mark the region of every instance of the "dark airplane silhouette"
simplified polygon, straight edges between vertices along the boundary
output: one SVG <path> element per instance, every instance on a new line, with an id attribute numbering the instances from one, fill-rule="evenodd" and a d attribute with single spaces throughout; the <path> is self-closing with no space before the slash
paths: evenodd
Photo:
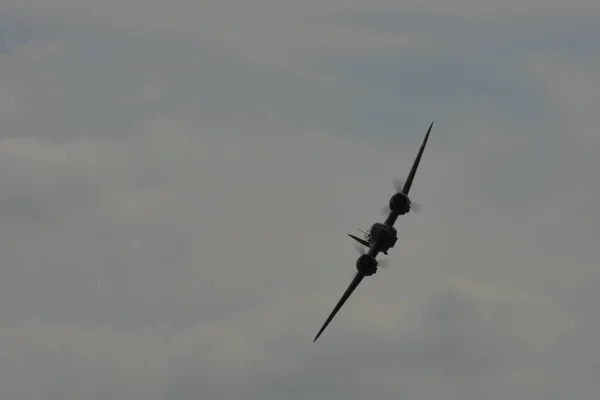
<path id="1" fill-rule="evenodd" d="M 357 273 L 314 339 L 313 342 L 316 341 L 352 293 L 360 283 L 364 277 L 374 275 L 377 271 L 379 263 L 376 259 L 378 253 L 388 254 L 389 249 L 393 248 L 397 240 L 397 231 L 393 226 L 398 217 L 407 213 L 413 209 L 415 205 L 408 196 L 411 187 L 434 122 L 431 122 L 415 160 L 404 184 L 400 182 L 396 182 L 396 193 L 389 199 L 389 213 L 384 223 L 377 222 L 372 225 L 368 232 L 364 232 L 364 239 L 348 234 L 352 238 L 370 250 L 360 255 L 356 262 Z"/>

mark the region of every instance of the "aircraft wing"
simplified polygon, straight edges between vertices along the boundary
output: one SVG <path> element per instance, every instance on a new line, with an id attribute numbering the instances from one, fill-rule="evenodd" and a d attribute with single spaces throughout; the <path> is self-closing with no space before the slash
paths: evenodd
<path id="1" fill-rule="evenodd" d="M 359 272 L 357 272 L 352 281 L 342 296 L 329 316 L 312 342 L 315 342 L 319 337 L 343 305 L 360 283 L 365 275 Z"/>
<path id="2" fill-rule="evenodd" d="M 434 122 L 431 122 L 418 153 L 415 159 L 411 169 L 409 173 L 402 189 L 402 193 L 408 195 L 421 159 L 426 145 Z"/>

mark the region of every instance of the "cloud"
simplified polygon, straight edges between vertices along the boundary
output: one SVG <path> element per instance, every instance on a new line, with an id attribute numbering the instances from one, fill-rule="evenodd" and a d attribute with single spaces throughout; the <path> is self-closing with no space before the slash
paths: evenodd
<path id="1" fill-rule="evenodd" d="M 596 388 L 593 372 L 598 358 L 594 345 L 599 339 L 595 200 L 599 193 L 593 182 L 598 173 L 596 124 L 598 45 L 594 42 L 597 5 L 583 1 L 571 3 L 567 14 L 557 2 L 504 3 L 479 2 L 399 4 L 390 2 L 274 2 L 164 3 L 44 1 L 23 0 L 0 5 L 8 22 L 0 37 L 0 218 L 0 303 L 0 354 L 0 394 L 8 398 L 288 398 L 335 399 L 408 397 L 413 399 L 588 398 Z M 430 119 L 437 121 L 410 196 L 425 206 L 421 214 L 403 217 L 398 225 L 400 240 L 390 256 L 392 268 L 364 281 L 317 343 L 311 339 L 353 275 L 356 255 L 345 233 L 370 226 L 392 192 L 392 179 L 405 177 Z"/>
<path id="2" fill-rule="evenodd" d="M 400 323 L 394 336 L 384 331 L 373 337 L 365 323 L 360 332 L 336 345 L 327 345 L 316 351 L 299 342 L 299 322 L 284 330 L 292 339 L 276 334 L 282 328 L 277 320 L 289 310 L 296 311 L 288 302 L 267 305 L 264 310 L 241 314 L 216 322 L 200 323 L 184 328 L 165 323 L 126 329 L 92 323 L 47 323 L 38 318 L 24 319 L 2 328 L 2 346 L 16 362 L 5 365 L 4 377 L 15 376 L 3 386 L 18 392 L 26 388 L 58 398 L 75 398 L 82 395 L 96 397 L 127 394 L 137 398 L 189 397 L 202 394 L 260 397 L 265 395 L 274 396 L 332 398 L 375 390 L 383 376 L 390 379 L 380 393 L 386 398 L 398 390 L 417 396 L 431 386 L 476 385 L 488 381 L 498 390 L 503 380 L 516 369 L 527 368 L 529 375 L 539 373 L 543 356 L 554 347 L 553 337 L 561 337 L 561 324 L 545 302 L 508 292 L 489 295 L 490 288 L 475 283 L 463 282 L 443 286 L 423 296 L 424 307 L 410 307 L 405 315 L 396 317 Z M 358 350 L 353 342 L 357 340 L 370 344 Z M 534 323 L 529 317 L 532 312 L 537 317 Z M 544 333 L 546 329 L 553 332 L 552 338 Z M 300 319 L 308 319 L 307 313 L 301 313 Z M 329 370 L 326 384 L 322 375 Z M 539 335 L 546 336 L 540 343 Z"/>

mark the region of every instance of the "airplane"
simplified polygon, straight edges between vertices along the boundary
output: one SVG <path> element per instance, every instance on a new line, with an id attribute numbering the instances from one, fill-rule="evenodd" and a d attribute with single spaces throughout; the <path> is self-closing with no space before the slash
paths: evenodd
<path id="1" fill-rule="evenodd" d="M 396 192 L 390 199 L 388 204 L 389 208 L 389 213 L 384 223 L 376 222 L 371 226 L 368 232 L 360 231 L 365 235 L 362 239 L 349 233 L 348 235 L 361 245 L 367 247 L 368 251 L 361 254 L 356 262 L 356 267 L 357 271 L 353 279 L 314 339 L 313 342 L 317 340 L 346 301 L 365 277 L 371 276 L 377 272 L 379 262 L 375 259 L 380 252 L 387 255 L 389 250 L 394 247 L 397 240 L 397 231 L 393 226 L 399 216 L 404 215 L 411 211 L 416 206 L 410 199 L 408 195 L 425 148 L 433 125 L 433 120 L 430 125 L 404 184 L 400 182 L 396 182 Z"/>

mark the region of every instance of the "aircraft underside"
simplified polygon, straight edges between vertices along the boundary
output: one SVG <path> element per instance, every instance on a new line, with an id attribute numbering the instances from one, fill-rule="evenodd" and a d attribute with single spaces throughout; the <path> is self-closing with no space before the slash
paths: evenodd
<path id="1" fill-rule="evenodd" d="M 371 243 L 376 245 L 377 250 L 386 254 L 389 249 L 394 247 L 397 240 L 397 232 L 395 228 L 379 223 L 375 223 L 372 227 L 370 231 L 370 239 Z"/>
<path id="2" fill-rule="evenodd" d="M 360 238 L 350 234 L 348 235 L 363 246 L 369 250 L 365 252 L 362 248 L 358 250 L 362 253 L 356 261 L 356 266 L 357 272 L 353 279 L 317 334 L 313 341 L 316 341 L 343 305 L 360 283 L 364 277 L 374 275 L 378 269 L 379 263 L 376 259 L 378 253 L 382 253 L 387 254 L 388 250 L 394 247 L 397 240 L 397 231 L 393 226 L 399 216 L 407 214 L 417 204 L 413 204 L 408 196 L 422 155 L 434 122 L 431 122 L 420 148 L 405 182 L 403 184 L 397 181 L 395 184 L 396 192 L 389 200 L 389 213 L 384 223 L 374 223 L 368 232 L 363 232 L 365 238 Z"/>

